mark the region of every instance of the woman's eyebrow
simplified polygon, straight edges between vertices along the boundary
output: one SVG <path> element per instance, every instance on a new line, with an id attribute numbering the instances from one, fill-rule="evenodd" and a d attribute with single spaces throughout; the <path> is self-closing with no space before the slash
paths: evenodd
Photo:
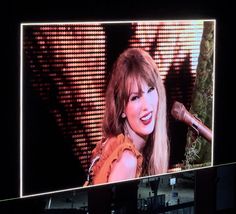
<path id="1" fill-rule="evenodd" d="M 134 96 L 138 96 L 140 94 L 137 92 L 131 92 L 129 95 L 129 97 Z"/>
<path id="2" fill-rule="evenodd" d="M 145 92 L 142 90 L 138 90 L 136 91 L 132 91 L 131 90 L 130 95 L 135 94 L 135 95 L 139 95 Z"/>

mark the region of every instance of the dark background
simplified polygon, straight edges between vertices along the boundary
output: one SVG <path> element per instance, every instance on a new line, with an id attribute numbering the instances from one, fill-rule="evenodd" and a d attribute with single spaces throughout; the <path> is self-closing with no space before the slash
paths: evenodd
<path id="1" fill-rule="evenodd" d="M 235 65 L 235 41 L 234 30 L 235 22 L 233 18 L 235 11 L 233 5 L 233 1 L 179 1 L 143 1 L 139 3 L 135 1 L 87 1 L 85 2 L 68 0 L 63 2 L 41 0 L 28 2 L 24 1 L 8 1 L 6 6 L 4 3 L 1 8 L 4 18 L 1 32 L 3 36 L 3 53 L 1 74 L 2 98 L 1 102 L 3 119 L 2 120 L 0 158 L 1 156 L 0 198 L 13 198 L 19 196 L 19 99 L 20 49 L 20 22 L 68 21 L 76 21 L 137 20 L 172 19 L 216 19 L 216 39 L 215 100 L 215 116 L 214 133 L 215 137 L 214 162 L 215 165 L 224 164 L 236 161 L 235 148 L 234 124 L 235 116 L 234 105 L 235 91 L 234 87 Z M 211 169 L 204 171 L 204 177 L 212 177 Z M 16 203 L 21 208 L 28 205 L 24 200 Z M 208 182 L 206 182 L 204 187 L 208 188 Z"/>

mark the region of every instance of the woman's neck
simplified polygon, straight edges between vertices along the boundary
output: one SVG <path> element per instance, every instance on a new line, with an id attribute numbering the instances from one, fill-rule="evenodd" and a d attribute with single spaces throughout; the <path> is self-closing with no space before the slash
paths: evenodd
<path id="1" fill-rule="evenodd" d="M 145 146 L 147 139 L 148 136 L 146 136 L 144 137 L 139 135 L 135 132 L 133 130 L 130 126 L 128 122 L 126 120 L 125 125 L 125 135 L 131 139 L 136 148 L 139 152 L 143 152 L 142 151 Z"/>

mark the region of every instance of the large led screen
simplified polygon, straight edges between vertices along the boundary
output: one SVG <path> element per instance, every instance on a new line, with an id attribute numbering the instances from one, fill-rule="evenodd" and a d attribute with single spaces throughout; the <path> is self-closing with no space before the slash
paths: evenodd
<path id="1" fill-rule="evenodd" d="M 214 98 L 215 20 L 182 20 L 154 21 L 145 21 L 45 23 L 21 23 L 21 63 L 20 86 L 21 99 L 20 170 L 20 197 L 70 189 L 95 186 L 152 176 L 198 169 L 204 167 L 211 167 L 213 163 L 214 138 L 213 134 L 214 114 Z"/>

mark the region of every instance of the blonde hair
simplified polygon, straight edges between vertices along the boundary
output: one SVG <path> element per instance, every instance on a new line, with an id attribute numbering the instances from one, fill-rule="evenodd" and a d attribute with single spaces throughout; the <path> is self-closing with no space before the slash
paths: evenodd
<path id="1" fill-rule="evenodd" d="M 169 163 L 169 145 L 167 133 L 166 95 L 165 89 L 156 64 L 150 55 L 142 49 L 135 48 L 131 48 L 124 51 L 118 58 L 114 65 L 106 93 L 106 104 L 103 125 L 103 131 L 104 137 L 111 137 L 124 132 L 124 125 L 125 119 L 121 115 L 124 109 L 127 104 L 130 93 L 130 87 L 133 81 L 137 82 L 139 90 L 141 91 L 141 82 L 144 81 L 149 85 L 155 87 L 157 91 L 159 99 L 156 118 L 158 119 L 158 123 L 155 126 L 153 133 L 149 137 L 143 152 L 144 157 L 143 170 L 143 175 L 150 175 L 159 174 L 167 172 Z"/>

